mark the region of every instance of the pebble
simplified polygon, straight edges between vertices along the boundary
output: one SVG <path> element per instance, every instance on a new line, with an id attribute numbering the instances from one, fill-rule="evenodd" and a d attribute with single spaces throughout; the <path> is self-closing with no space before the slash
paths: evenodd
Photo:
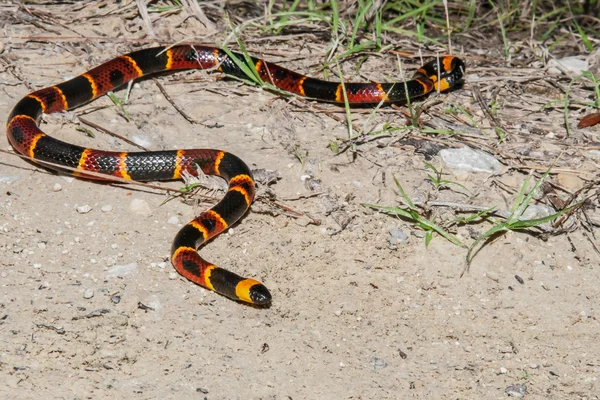
<path id="1" fill-rule="evenodd" d="M 149 148 L 152 144 L 152 140 L 148 136 L 139 134 L 134 134 L 132 137 L 132 141 L 136 144 L 143 147 Z"/>
<path id="2" fill-rule="evenodd" d="M 129 207 L 130 211 L 137 215 L 139 215 L 147 217 L 151 215 L 152 211 L 150 206 L 145 200 L 141 199 L 132 199 L 132 200 Z"/>
<path id="3" fill-rule="evenodd" d="M 294 220 L 294 221 L 298 226 L 305 227 L 312 223 L 312 220 L 306 216 L 301 216 L 301 217 Z"/>
<path id="4" fill-rule="evenodd" d="M 556 66 L 559 65 L 564 69 L 568 71 L 578 75 L 585 71 L 589 70 L 589 63 L 585 60 L 581 59 L 576 56 L 571 56 L 560 59 L 551 59 L 548 63 L 549 68 L 547 72 L 554 74 L 559 74 L 563 72 Z"/>
<path id="5" fill-rule="evenodd" d="M 178 274 L 177 274 L 174 272 L 170 272 L 168 277 L 170 280 L 174 280 L 178 278 Z"/>
<path id="6" fill-rule="evenodd" d="M 371 361 L 371 364 L 372 366 L 375 371 L 383 369 L 387 367 L 387 363 L 384 358 L 373 357 Z"/>
<path id="7" fill-rule="evenodd" d="M 397 244 L 407 244 L 409 241 L 409 237 L 404 231 L 399 228 L 389 228 L 389 235 L 387 238 L 387 242 L 388 248 L 393 250 L 397 249 Z"/>
<path id="8" fill-rule="evenodd" d="M 34 263 L 33 266 L 33 268 L 38 269 L 42 268 L 41 267 L 41 264 L 39 263 Z"/>
<path id="9" fill-rule="evenodd" d="M 92 209 L 92 207 L 87 204 L 84 205 L 78 206 L 77 205 L 76 209 L 79 214 L 85 214 L 89 213 Z"/>
<path id="10" fill-rule="evenodd" d="M 459 149 L 443 149 L 438 153 L 444 163 L 448 168 L 470 172 L 498 173 L 502 171 L 502 166 L 500 162 L 493 157 L 486 153 L 479 151 L 472 150 L 472 148 L 464 147 Z"/>
<path id="11" fill-rule="evenodd" d="M 111 212 L 113 209 L 112 205 L 108 204 L 110 205 L 105 205 L 101 207 L 101 211 L 105 213 Z"/>
<path id="12" fill-rule="evenodd" d="M 83 294 L 84 299 L 91 299 L 94 295 L 94 291 L 90 289 L 86 289 Z"/>
<path id="13" fill-rule="evenodd" d="M 505 394 L 512 397 L 521 398 L 527 393 L 527 388 L 525 384 L 515 384 L 517 385 L 512 385 L 506 388 L 505 390 Z"/>
<path id="14" fill-rule="evenodd" d="M 578 176 L 571 174 L 559 173 L 557 176 L 558 183 L 562 186 L 569 190 L 575 191 L 583 187 L 584 183 Z"/>
<path id="15" fill-rule="evenodd" d="M 500 369 L 500 373 L 503 374 L 507 374 L 509 372 L 508 369 L 504 368 L 506 367 L 501 367 Z"/>
<path id="16" fill-rule="evenodd" d="M 525 210 L 521 216 L 520 220 L 528 220 L 542 218 L 554 214 L 554 210 L 548 206 L 542 205 L 529 205 Z"/>
<path id="17" fill-rule="evenodd" d="M 268 135 L 268 130 L 266 127 L 260 126 L 249 127 L 249 132 L 255 134 L 264 134 L 265 136 Z"/>
<path id="18" fill-rule="evenodd" d="M 62 190 L 62 185 L 59 183 L 55 183 L 52 190 L 55 192 L 58 192 Z"/>
<path id="19" fill-rule="evenodd" d="M 587 152 L 587 153 L 589 157 L 595 160 L 600 160 L 600 150 L 591 150 Z"/>
<path id="20" fill-rule="evenodd" d="M 176 216 L 171 216 L 167 221 L 168 224 L 172 224 L 175 225 L 179 224 L 179 218 Z"/>
<path id="21" fill-rule="evenodd" d="M 7 184 L 7 185 L 12 183 L 18 180 L 19 178 L 19 176 L 13 175 L 0 175 L 0 182 Z"/>
<path id="22" fill-rule="evenodd" d="M 138 266 L 136 262 L 122 265 L 116 265 L 108 270 L 106 274 L 107 279 L 108 278 L 113 277 L 122 277 L 134 273 L 137 269 Z"/>

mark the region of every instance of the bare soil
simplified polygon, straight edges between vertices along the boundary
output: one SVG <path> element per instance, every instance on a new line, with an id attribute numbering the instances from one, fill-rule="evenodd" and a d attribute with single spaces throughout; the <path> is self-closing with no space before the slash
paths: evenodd
<path id="1" fill-rule="evenodd" d="M 348 135 L 344 108 L 288 98 L 199 70 L 157 77 L 175 103 L 199 123 L 189 123 L 165 98 L 151 78 L 134 84 L 125 107 L 129 122 L 106 96 L 66 114 L 45 116 L 44 131 L 63 140 L 100 149 L 129 151 L 136 148 L 94 129 L 94 138 L 79 130 L 82 117 L 153 149 L 218 148 L 237 154 L 253 168 L 278 172 L 278 182 L 258 188 L 261 197 L 239 223 L 201 250 L 203 256 L 221 266 L 264 282 L 275 296 L 271 308 L 257 308 L 239 304 L 193 284 L 175 273 L 169 261 L 171 241 L 180 227 L 220 197 L 222 192 L 206 192 L 213 200 L 199 202 L 168 198 L 164 191 L 128 185 L 104 184 L 58 175 L 12 154 L 0 153 L 0 175 L 13 182 L 0 185 L 0 398 L 291 399 L 506 398 L 505 388 L 517 384 L 527 385 L 526 399 L 598 399 L 600 395 L 599 259 L 594 224 L 583 225 L 583 212 L 569 217 L 560 234 L 538 235 L 510 232 L 484 245 L 463 277 L 466 251 L 436 235 L 426 248 L 424 233 L 404 220 L 372 211 L 362 204 L 403 205 L 392 176 L 396 177 L 413 200 L 462 203 L 509 209 L 528 172 L 543 173 L 562 152 L 551 178 L 557 196 L 563 199 L 596 179 L 597 161 L 590 153 L 600 133 L 598 126 L 579 131 L 574 126 L 580 111 L 575 110 L 571 135 L 566 137 L 561 107 L 541 111 L 541 104 L 562 95 L 556 87 L 542 65 L 531 63 L 514 68 L 495 68 L 493 62 L 501 47 L 483 56 L 457 51 L 466 60 L 469 76 L 464 87 L 447 94 L 428 96 L 423 123 L 474 126 L 465 116 L 444 113 L 457 104 L 473 115 L 478 128 L 451 135 L 428 135 L 413 129 L 361 140 L 354 149 L 335 155 L 329 143 L 343 144 Z M 201 44 L 221 43 L 227 29 L 212 31 L 184 12 L 168 14 L 154 21 L 156 39 L 147 36 L 134 3 L 119 12 L 67 4 L 29 7 L 30 15 L 10 2 L 0 5 L 4 17 L 0 41 L 0 118 L 5 120 L 16 102 L 30 91 L 58 83 L 138 46 L 194 38 Z M 444 177 L 468 188 L 436 191 L 428 179 L 424 159 L 441 168 L 439 158 L 427 155 L 430 146 L 459 147 L 466 145 L 486 151 L 505 164 L 501 175 L 444 170 Z M 246 37 L 249 52 L 313 76 L 322 76 L 318 66 L 327 54 L 326 44 L 307 33 L 283 40 Z M 395 56 L 370 57 L 356 74 L 356 60 L 341 64 L 346 78 L 383 80 L 398 73 Z M 371 109 L 352 110 L 356 126 L 404 126 L 406 109 L 385 107 L 370 117 Z M 496 119 L 511 136 L 502 144 L 472 93 L 476 85 L 486 99 L 496 95 L 499 107 Z M 448 228 L 467 244 L 491 226 L 488 222 Z M 429 215 L 442 225 L 457 216 L 451 207 L 434 207 Z M 390 229 L 402 229 L 409 242 L 389 243 Z M 597 198 L 590 198 L 586 216 L 595 221 Z M 403 62 L 407 75 L 421 64 L 419 58 Z M 573 88 L 575 95 L 588 96 L 583 84 Z M 136 211 L 132 206 L 141 202 L 150 208 Z M 0 149 L 11 149 L 6 139 L 1 138 Z"/>

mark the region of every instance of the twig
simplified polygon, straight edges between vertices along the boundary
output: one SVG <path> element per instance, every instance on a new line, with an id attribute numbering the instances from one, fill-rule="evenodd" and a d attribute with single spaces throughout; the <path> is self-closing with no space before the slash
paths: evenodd
<path id="1" fill-rule="evenodd" d="M 163 95 L 167 100 L 176 110 L 178 112 L 189 122 L 192 124 L 199 124 L 199 122 L 194 119 L 182 110 L 172 99 L 167 92 L 163 86 L 156 78 L 152 78 L 154 83 L 155 83 Z"/>

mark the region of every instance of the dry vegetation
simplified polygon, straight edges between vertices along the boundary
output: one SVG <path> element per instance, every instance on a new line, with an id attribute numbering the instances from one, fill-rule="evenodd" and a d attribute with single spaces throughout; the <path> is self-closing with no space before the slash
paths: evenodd
<path id="1" fill-rule="evenodd" d="M 10 398 L 57 397 L 102 398 L 110 395 L 131 398 L 448 398 L 501 398 L 527 387 L 526 398 L 599 399 L 600 360 L 598 310 L 600 268 L 598 170 L 600 159 L 600 4 L 597 0 L 573 1 L 321 1 L 98 1 L 5 1 L 0 3 L 0 114 L 5 116 L 22 95 L 82 72 L 113 56 L 149 45 L 188 42 L 210 44 L 247 52 L 309 75 L 328 79 L 396 81 L 436 54 L 454 54 L 467 62 L 465 85 L 447 94 L 434 94 L 412 104 L 369 108 L 347 108 L 310 101 L 273 90 L 260 82 L 226 80 L 217 73 L 191 72 L 146 79 L 122 102 L 125 90 L 70 112 L 46 117 L 45 131 L 80 144 L 109 149 L 132 149 L 138 130 L 151 137 L 151 148 L 206 147 L 226 148 L 257 168 L 260 197 L 235 234 L 204 249 L 218 262 L 261 279 L 275 290 L 271 309 L 255 309 L 236 304 L 168 274 L 168 243 L 177 228 L 159 231 L 172 216 L 189 220 L 199 198 L 203 208 L 222 195 L 197 190 L 164 204 L 165 193 L 182 185 L 134 187 L 76 181 L 70 184 L 7 151 L 0 154 L 0 176 L 4 181 L 0 228 L 1 295 L 0 300 L 0 382 L 0 396 Z M 439 150 L 465 147 L 486 153 L 502 163 L 501 171 L 491 174 L 455 171 L 440 161 Z M 92 195 L 93 208 L 112 203 L 112 215 L 79 216 L 67 214 Z M 103 277 L 108 268 L 135 261 L 142 273 L 115 281 Z M 128 213 L 129 196 L 139 197 L 152 204 L 152 218 Z M 394 228 L 409 234 L 409 243 L 389 242 Z M 588 64 L 582 71 L 571 68 L 568 56 Z M 56 239 L 59 224 L 70 220 L 63 239 Z M 115 255 L 104 253 L 114 243 Z M 66 187 L 54 193 L 57 182 Z"/>

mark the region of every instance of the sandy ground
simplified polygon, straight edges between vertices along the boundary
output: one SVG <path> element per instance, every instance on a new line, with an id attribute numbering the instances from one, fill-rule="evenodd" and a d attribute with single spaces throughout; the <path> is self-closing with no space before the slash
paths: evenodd
<path id="1" fill-rule="evenodd" d="M 0 175 L 13 182 L 0 184 L 0 398 L 269 399 L 387 399 L 410 398 L 503 399 L 509 385 L 526 385 L 526 399 L 599 399 L 600 391 L 599 259 L 592 246 L 594 234 L 581 228 L 544 239 L 524 233 L 508 233 L 482 248 L 468 273 L 460 279 L 466 251 L 436 235 L 426 249 L 422 232 L 405 221 L 369 210 L 362 203 L 402 204 L 391 175 L 395 175 L 411 197 L 509 208 L 528 171 L 505 167 L 501 176 L 445 170 L 444 178 L 461 183 L 476 196 L 459 189 L 436 191 L 428 181 L 424 155 L 406 140 L 411 134 L 401 132 L 357 146 L 357 157 L 333 154 L 328 145 L 347 137 L 343 111 L 333 105 L 315 105 L 221 79 L 220 75 L 194 71 L 158 77 L 176 103 L 200 123 L 191 125 L 168 102 L 151 79 L 134 85 L 126 109 L 132 119 L 128 123 L 106 96 L 71 113 L 47 116 L 43 130 L 64 140 L 101 149 L 130 150 L 134 148 L 96 130 L 94 139 L 78 129 L 74 119 L 78 115 L 153 149 L 220 148 L 238 155 L 254 168 L 279 172 L 280 180 L 258 192 L 275 197 L 276 202 L 305 215 L 300 218 L 260 200 L 240 223 L 204 248 L 202 254 L 219 265 L 264 282 L 275 296 L 271 308 L 261 309 L 236 303 L 188 282 L 175 273 L 168 260 L 171 241 L 180 227 L 211 203 L 166 199 L 164 192 L 139 187 L 102 184 L 57 175 L 10 154 L 0 153 Z M 36 24 L 10 19 L 22 15 L 9 1 L 0 40 L 0 119 L 5 120 L 14 104 L 29 91 L 60 82 L 151 39 L 145 38 L 140 18 L 125 19 L 119 13 L 78 21 L 71 5 L 49 7 L 58 21 L 31 16 Z M 525 164 L 548 166 L 559 152 L 568 148 L 572 157 L 558 166 L 578 173 L 552 177 L 575 190 L 595 174 L 596 164 L 583 150 L 600 132 L 597 127 L 565 139 L 559 120 L 562 110 L 528 114 L 527 129 L 516 126 L 513 107 L 524 94 L 537 91 L 524 85 L 504 87 L 498 120 L 512 129 L 513 137 L 497 151 L 531 150 Z M 320 42 L 304 48 L 288 41 L 282 49 L 276 39 L 249 45 L 251 51 L 304 73 L 315 74 L 326 49 Z M 424 120 L 440 118 L 451 104 L 460 104 L 486 126 L 468 83 L 462 89 L 436 97 Z M 198 22 L 175 13 L 156 22 L 159 38 L 175 41 L 203 28 Z M 361 69 L 368 79 L 384 79 L 395 67 L 395 56 L 370 59 Z M 388 108 L 376 114 L 371 124 L 404 124 L 402 113 Z M 467 244 L 492 225 L 480 223 L 452 231 Z M 389 231 L 398 228 L 408 235 L 408 242 L 389 245 Z M 455 216 L 449 209 L 437 208 L 438 222 Z M 360 109 L 353 115 L 360 127 L 370 115 Z M 360 79 L 350 62 L 344 66 L 349 78 Z M 199 42 L 214 43 L 225 36 L 221 33 Z M 494 141 L 493 130 L 488 129 L 484 140 Z M 318 110 L 334 112 L 341 122 Z M 419 62 L 409 62 L 405 68 L 418 68 Z M 3 136 L 0 148 L 11 148 Z M 595 198 L 588 211 L 594 215 Z M 438 157 L 429 161 L 440 167 Z"/>

